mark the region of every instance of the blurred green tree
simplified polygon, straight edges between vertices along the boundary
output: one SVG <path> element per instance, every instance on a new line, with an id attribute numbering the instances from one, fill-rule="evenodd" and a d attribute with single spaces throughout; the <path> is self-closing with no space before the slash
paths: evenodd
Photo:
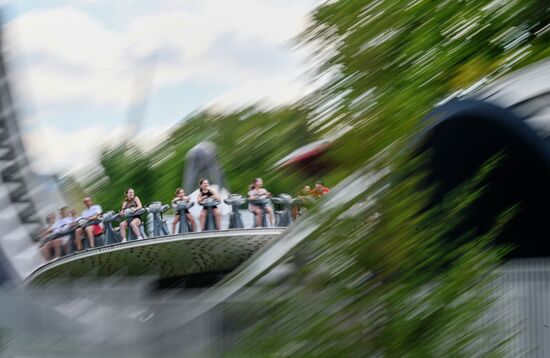
<path id="1" fill-rule="evenodd" d="M 425 357 L 500 356 L 505 352 L 508 335 L 498 328 L 499 316 L 486 316 L 495 299 L 494 286 L 495 270 L 507 248 L 490 246 L 491 239 L 509 218 L 513 211 L 504 212 L 493 231 L 480 237 L 469 233 L 453 243 L 446 240 L 448 233 L 459 225 L 483 189 L 483 179 L 495 164 L 487 163 L 480 174 L 454 191 L 438 206 L 426 209 L 430 189 L 423 189 L 424 170 L 420 161 L 401 158 L 394 167 L 399 168 L 389 181 L 385 180 L 362 192 L 358 192 L 354 199 L 328 211 L 313 207 L 312 214 L 323 224 L 280 262 L 284 264 L 293 263 L 297 271 L 276 285 L 260 284 L 250 291 L 245 289 L 226 306 L 226 313 L 239 334 L 234 334 L 227 351 L 229 356 L 370 357 Z"/>
<path id="2" fill-rule="evenodd" d="M 349 173 L 364 163 L 359 157 L 370 157 L 397 139 L 413 135 L 419 127 L 419 120 L 440 101 L 469 87 L 478 81 L 485 82 L 550 55 L 550 2 L 542 0 L 523 1 L 509 0 L 442 1 L 433 0 L 413 1 L 381 0 L 338 0 L 324 3 L 313 12 L 310 26 L 301 36 L 302 44 L 315 49 L 313 63 L 319 63 L 318 77 L 329 78 L 329 82 L 304 101 L 313 113 L 311 125 L 314 130 L 324 133 L 336 130 L 346 123 L 354 128 L 341 138 L 331 154 L 340 165 L 340 169 Z M 336 171 L 332 174 L 337 182 L 344 174 Z"/>
<path id="3" fill-rule="evenodd" d="M 256 177 L 263 177 L 267 188 L 275 194 L 283 192 L 296 192 L 303 184 L 304 179 L 312 181 L 316 178 L 307 178 L 303 172 L 294 172 L 290 169 L 274 171 L 274 163 L 297 148 L 316 139 L 308 129 L 306 112 L 296 107 L 283 107 L 267 111 L 252 107 L 240 111 L 229 113 L 213 113 L 206 111 L 192 115 L 172 130 L 164 141 L 148 152 L 144 152 L 135 145 L 124 143 L 114 148 L 105 148 L 100 156 L 101 171 L 85 185 L 105 208 L 118 208 L 128 187 L 133 187 L 144 203 L 159 200 L 167 202 L 173 198 L 174 190 L 182 185 L 182 175 L 185 168 L 185 155 L 192 147 L 205 140 L 211 141 L 217 145 L 220 163 L 225 173 L 228 187 L 235 192 L 246 193 L 248 184 Z M 197 187 L 184 189 L 190 193 L 199 187 L 197 182 Z"/>

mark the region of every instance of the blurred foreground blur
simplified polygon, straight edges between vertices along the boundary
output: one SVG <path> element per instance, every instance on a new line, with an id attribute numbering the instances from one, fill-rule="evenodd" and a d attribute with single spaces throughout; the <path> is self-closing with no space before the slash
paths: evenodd
<path id="1" fill-rule="evenodd" d="M 146 153 L 130 142 L 103 150 L 100 169 L 84 181 L 66 177 L 63 188 L 71 205 L 89 194 L 106 209 L 118 210 L 126 189 L 132 186 L 145 203 L 171 200 L 175 188 L 183 185 L 189 194 L 198 188 L 197 179 L 184 179 L 182 172 L 203 172 L 231 193 L 244 193 L 253 178 L 263 177 L 271 192 L 298 195 L 304 186 L 322 179 L 332 190 L 296 220 L 230 272 L 210 272 L 208 267 L 229 257 L 206 233 L 194 233 L 218 255 L 213 259 L 199 249 L 192 256 L 209 263 L 192 268 L 217 277 L 195 276 L 198 284 L 172 284 L 176 270 L 130 278 L 130 268 L 146 264 L 137 249 L 148 241 L 127 244 L 132 263 L 109 263 L 117 273 L 97 280 L 101 268 L 91 268 L 79 280 L 69 275 L 42 286 L 30 286 L 29 274 L 43 263 L 33 240 L 44 216 L 64 201 L 55 188 L 31 173 L 20 139 L 3 65 L 1 86 L 2 166 L 1 274 L 5 287 L 0 293 L 0 351 L 7 356 L 131 356 L 452 356 L 548 356 L 549 296 L 549 232 L 547 224 L 550 201 L 550 66 L 548 60 L 550 37 L 550 8 L 544 1 L 525 3 L 504 0 L 466 2 L 406 1 L 332 1 L 314 10 L 310 27 L 301 35 L 302 46 L 314 47 L 317 76 L 327 78 L 322 88 L 292 106 L 267 110 L 254 107 L 232 112 L 202 111 L 185 120 L 157 147 Z M 78 263 L 79 257 L 123 250 L 125 242 L 77 254 L 46 265 L 42 269 Z M 223 170 L 209 172 L 200 159 L 218 163 Z M 208 140 L 218 151 L 210 157 L 204 149 Z M 192 264 L 172 259 L 170 266 L 181 267 Z M 253 217 L 243 230 L 251 228 Z"/>

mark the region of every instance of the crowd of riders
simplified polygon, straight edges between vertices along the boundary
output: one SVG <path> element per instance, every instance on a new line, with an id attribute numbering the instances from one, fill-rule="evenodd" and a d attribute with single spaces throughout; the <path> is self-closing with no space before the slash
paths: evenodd
<path id="1" fill-rule="evenodd" d="M 83 202 L 85 209 L 79 214 L 74 210 L 70 210 L 66 207 L 62 207 L 58 213 L 50 213 L 45 219 L 46 225 L 39 236 L 40 250 L 44 258 L 49 261 L 60 257 L 67 253 L 81 251 L 85 248 L 93 248 L 97 245 L 96 238 L 103 233 L 104 227 L 101 220 L 103 211 L 100 205 L 94 204 L 91 197 L 84 197 Z M 255 178 L 249 186 L 247 194 L 248 206 L 249 211 L 255 215 L 255 226 L 261 227 L 263 216 L 266 215 L 269 226 L 273 226 L 275 221 L 273 209 L 266 205 L 261 205 L 260 200 L 271 199 L 271 193 L 263 185 L 262 178 Z M 213 200 L 215 204 L 222 202 L 222 198 L 215 188 L 211 187 L 207 179 L 203 178 L 199 181 L 197 204 L 203 206 L 198 219 L 201 230 L 206 230 L 207 214 L 210 210 L 217 229 L 221 228 L 221 213 L 217 205 L 210 205 L 207 210 L 206 201 Z M 194 217 L 188 209 L 181 212 L 174 210 L 180 201 L 187 202 L 191 200 L 182 188 L 178 188 L 175 192 L 175 197 L 171 201 L 171 205 L 175 212 L 171 233 L 177 233 L 176 228 L 180 220 L 180 213 L 185 216 L 191 231 L 197 231 L 197 224 Z M 293 206 L 292 215 L 294 220 L 303 209 L 302 203 L 325 195 L 329 190 L 319 180 L 312 189 L 306 185 L 297 196 L 297 204 Z M 119 229 L 120 241 L 127 241 L 127 231 L 132 230 L 138 240 L 143 238 L 141 215 L 136 215 L 120 221 Z M 120 215 L 127 215 L 128 211 L 137 212 L 144 208 L 142 202 L 133 189 L 130 188 L 126 190 L 124 199 L 121 204 Z"/>

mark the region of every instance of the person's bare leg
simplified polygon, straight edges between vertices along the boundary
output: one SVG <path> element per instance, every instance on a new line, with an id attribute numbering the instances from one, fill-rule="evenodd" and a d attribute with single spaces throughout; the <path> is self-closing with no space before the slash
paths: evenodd
<path id="1" fill-rule="evenodd" d="M 74 239 L 76 246 L 77 251 L 81 251 L 83 249 L 82 240 L 82 230 L 83 229 L 79 228 L 74 231 Z"/>
<path id="2" fill-rule="evenodd" d="M 86 234 L 90 248 L 94 248 L 95 246 L 95 241 L 94 237 L 93 226 L 87 226 L 85 229 Z"/>
<path id="3" fill-rule="evenodd" d="M 142 237 L 139 226 L 140 226 L 141 222 L 141 220 L 137 218 L 136 218 L 132 220 L 130 225 L 137 238 Z"/>
<path id="4" fill-rule="evenodd" d="M 179 220 L 179 216 L 180 215 L 176 214 L 173 221 L 172 226 L 172 234 L 175 234 L 176 232 L 176 226 Z"/>
<path id="5" fill-rule="evenodd" d="M 259 208 L 255 208 L 254 210 L 255 214 L 256 218 L 255 216 L 257 227 L 262 227 L 263 215 L 262 210 Z"/>
<path id="6" fill-rule="evenodd" d="M 200 220 L 201 231 L 205 231 L 206 212 L 206 211 L 207 210 L 203 209 L 200 214 L 199 220 Z"/>
<path id="7" fill-rule="evenodd" d="M 191 227 L 191 229 L 194 233 L 196 230 L 196 224 L 193 216 L 189 213 L 187 214 L 186 215 L 187 219 L 190 223 Z"/>
<path id="8" fill-rule="evenodd" d="M 47 261 L 51 260 L 52 257 L 51 252 L 52 246 L 51 241 L 49 242 L 47 242 L 40 250 L 45 260 Z"/>
<path id="9" fill-rule="evenodd" d="M 62 244 L 60 239 L 57 239 L 53 241 L 55 256 L 56 257 L 58 258 L 61 257 L 61 248 Z"/>
<path id="10" fill-rule="evenodd" d="M 270 226 L 273 226 L 274 220 L 274 215 L 273 211 L 271 207 L 266 207 L 267 213 L 268 211 L 269 218 L 269 222 Z"/>
<path id="11" fill-rule="evenodd" d="M 293 207 L 292 205 L 291 213 L 291 217 L 293 221 L 297 219 L 298 215 L 298 205 L 294 205 Z"/>
<path id="12" fill-rule="evenodd" d="M 127 221 L 124 221 L 120 223 L 120 233 L 122 242 L 124 242 L 128 239 L 126 239 L 126 235 Z"/>
<path id="13" fill-rule="evenodd" d="M 217 231 L 221 229 L 221 216 L 220 212 L 218 208 L 214 209 L 213 208 L 213 213 L 215 217 Z"/>

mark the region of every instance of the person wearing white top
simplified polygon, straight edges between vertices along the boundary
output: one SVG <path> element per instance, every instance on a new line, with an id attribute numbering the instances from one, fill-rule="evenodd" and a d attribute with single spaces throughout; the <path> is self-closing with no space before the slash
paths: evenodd
<path id="1" fill-rule="evenodd" d="M 102 213 L 102 209 L 100 205 L 91 205 L 91 199 L 92 198 L 85 198 L 84 200 L 84 204 L 86 205 L 90 205 L 89 207 L 82 212 L 81 217 L 85 218 L 87 219 L 96 217 L 98 214 Z"/>
<path id="2" fill-rule="evenodd" d="M 94 237 L 102 233 L 103 229 L 100 224 L 93 224 L 82 228 L 78 228 L 75 232 L 75 234 L 78 233 L 75 237 L 75 242 L 78 251 L 82 250 L 82 244 L 81 237 L 85 235 L 88 240 L 89 245 L 90 249 L 95 247 L 95 242 Z M 102 209 L 100 205 L 93 205 L 91 197 L 86 197 L 83 199 L 83 203 L 86 208 L 82 213 L 81 217 L 87 220 L 97 220 L 102 212 Z"/>
<path id="3" fill-rule="evenodd" d="M 59 234 L 64 232 L 69 229 L 70 225 L 75 221 L 68 213 L 67 207 L 62 207 L 60 210 L 60 218 L 53 224 L 52 229 L 53 234 Z M 68 243 L 70 236 L 69 234 L 61 236 L 54 240 L 54 244 L 55 254 L 56 258 L 61 256 L 61 249 L 62 245 L 65 249 L 65 252 L 69 252 L 69 243 Z"/>

